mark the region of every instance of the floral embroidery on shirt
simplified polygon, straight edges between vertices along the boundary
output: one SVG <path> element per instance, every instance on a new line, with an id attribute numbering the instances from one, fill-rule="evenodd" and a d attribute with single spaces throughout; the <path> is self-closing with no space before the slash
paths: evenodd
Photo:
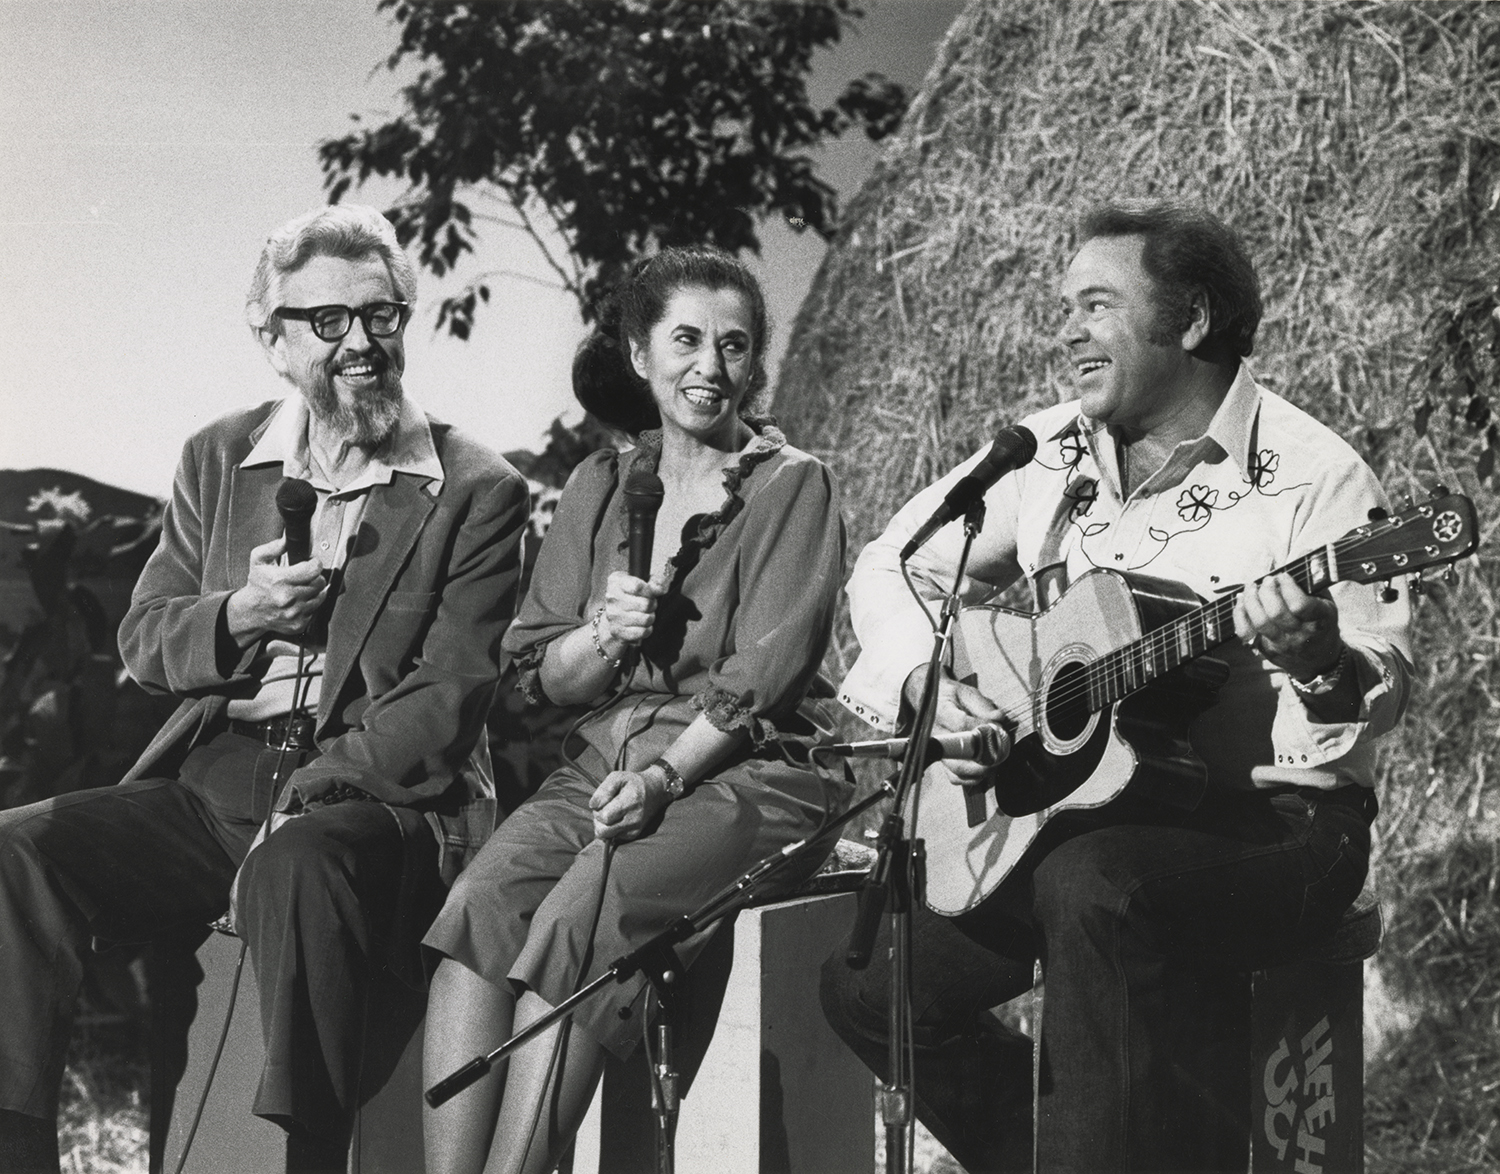
<path id="1" fill-rule="evenodd" d="M 1200 531 L 1210 523 L 1215 515 L 1233 507 L 1253 494 L 1274 496 L 1305 487 L 1306 483 L 1270 489 L 1278 470 L 1281 455 L 1268 447 L 1249 453 L 1246 473 L 1240 480 L 1249 487 L 1244 493 L 1198 483 L 1182 488 L 1175 502 L 1176 513 L 1184 524 L 1178 531 L 1149 526 L 1146 533 L 1157 549 L 1147 557 L 1132 564 L 1130 569 L 1141 569 L 1154 561 L 1177 535 Z M 1110 522 L 1088 521 L 1099 495 L 1097 479 L 1079 475 L 1069 481 L 1062 492 L 1067 505 L 1067 518 L 1081 540 L 1091 539 L 1110 528 Z M 1079 430 L 1071 428 L 1058 437 L 1063 469 L 1075 469 L 1083 460 L 1087 449 Z M 1081 544 L 1078 549 L 1092 566 L 1102 565 Z"/>
<path id="2" fill-rule="evenodd" d="M 1275 472 L 1279 463 L 1279 454 L 1269 449 L 1263 449 L 1249 454 L 1249 475 L 1247 479 L 1252 488 L 1262 490 L 1274 480 Z"/>
<path id="3" fill-rule="evenodd" d="M 1180 493 L 1176 504 L 1179 517 L 1189 524 L 1209 521 L 1217 504 L 1218 490 L 1202 485 L 1194 485 Z"/>
<path id="4" fill-rule="evenodd" d="M 1060 439 L 1060 454 L 1066 468 L 1076 468 L 1082 460 L 1086 452 L 1086 448 L 1080 434 L 1077 430 L 1069 430 Z"/>
<path id="5" fill-rule="evenodd" d="M 1032 462 L 1040 468 L 1056 472 L 1077 469 L 1087 453 L 1087 449 L 1078 428 L 1074 426 L 1055 438 L 1058 444 L 1057 465 L 1050 464 L 1040 456 L 1040 451 Z"/>
<path id="6" fill-rule="evenodd" d="M 1098 497 L 1098 482 L 1092 478 L 1084 477 L 1071 482 L 1064 490 L 1064 495 L 1071 503 L 1069 510 L 1069 519 L 1074 522 L 1089 514 Z"/>

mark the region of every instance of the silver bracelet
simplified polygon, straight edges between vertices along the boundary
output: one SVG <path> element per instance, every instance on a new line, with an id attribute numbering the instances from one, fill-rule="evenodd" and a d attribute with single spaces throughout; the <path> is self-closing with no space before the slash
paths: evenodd
<path id="1" fill-rule="evenodd" d="M 1342 645 L 1339 657 L 1333 668 L 1304 682 L 1289 674 L 1289 679 L 1294 690 L 1301 696 L 1316 696 L 1326 694 L 1334 690 L 1341 681 L 1349 655 L 1348 645 Z"/>
<path id="2" fill-rule="evenodd" d="M 613 668 L 619 668 L 622 662 L 620 658 L 612 658 L 604 648 L 600 632 L 600 623 L 603 618 L 605 609 L 602 604 L 593 614 L 590 624 L 592 641 L 594 649 L 600 658 L 604 660 Z"/>

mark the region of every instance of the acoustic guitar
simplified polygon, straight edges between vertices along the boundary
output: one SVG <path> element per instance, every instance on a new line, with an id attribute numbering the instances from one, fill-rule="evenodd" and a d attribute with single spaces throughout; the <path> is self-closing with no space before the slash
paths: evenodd
<path id="1" fill-rule="evenodd" d="M 1203 654 L 1232 638 L 1236 586 L 1207 603 L 1181 583 L 1102 568 L 1083 575 L 1048 609 L 1032 615 L 990 605 L 963 609 L 955 633 L 954 676 L 975 685 L 1002 710 L 1015 742 L 1009 757 L 978 785 L 956 786 L 944 772 L 929 770 L 920 786 L 914 832 L 926 845 L 926 902 L 935 912 L 951 916 L 972 909 L 1028 861 L 1028 852 L 1049 820 L 1064 812 L 1102 807 L 1127 791 L 1186 808 L 1195 807 L 1207 784 L 1206 768 L 1188 743 L 1188 725 L 1209 705 L 1228 674 L 1225 665 Z M 1473 503 L 1460 495 L 1443 495 L 1392 516 L 1380 516 L 1283 567 L 1305 592 L 1318 592 L 1335 582 L 1382 582 L 1467 556 L 1478 546 L 1478 523 Z"/>

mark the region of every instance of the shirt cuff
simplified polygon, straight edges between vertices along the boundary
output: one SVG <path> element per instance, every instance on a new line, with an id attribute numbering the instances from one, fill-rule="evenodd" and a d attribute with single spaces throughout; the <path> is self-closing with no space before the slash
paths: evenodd
<path id="1" fill-rule="evenodd" d="M 889 735 L 896 733 L 901 714 L 903 686 L 910 673 L 927 659 L 918 657 L 909 663 L 895 658 L 880 658 L 863 652 L 838 689 L 838 699 L 848 710 L 880 732 Z"/>
<path id="2" fill-rule="evenodd" d="M 1353 721 L 1329 723 L 1315 721 L 1292 685 L 1290 675 L 1278 672 L 1278 707 L 1272 730 L 1272 741 L 1276 767 L 1307 769 L 1325 766 L 1348 755 L 1356 746 L 1384 732 L 1392 722 L 1380 720 L 1392 710 L 1400 688 L 1400 674 L 1383 656 L 1346 640 L 1349 651 L 1347 671 L 1355 673 L 1361 698 L 1358 714 Z"/>
<path id="3" fill-rule="evenodd" d="M 711 686 L 691 698 L 692 707 L 701 712 L 716 729 L 728 733 L 741 729 L 747 732 L 754 747 L 758 749 L 767 743 L 776 739 L 778 732 L 772 722 L 755 714 L 753 710 L 740 704 L 736 696 L 727 690 L 717 686 Z"/>

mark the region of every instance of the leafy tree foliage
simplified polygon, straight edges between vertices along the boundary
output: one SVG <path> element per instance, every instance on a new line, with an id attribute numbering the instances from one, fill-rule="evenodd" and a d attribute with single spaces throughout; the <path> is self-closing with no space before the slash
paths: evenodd
<path id="1" fill-rule="evenodd" d="M 808 149 L 857 125 L 876 141 L 896 128 L 907 104 L 901 87 L 874 73 L 855 80 L 830 107 L 816 109 L 805 85 L 815 49 L 833 46 L 861 12 L 851 0 L 767 3 L 762 0 L 517 0 L 446 3 L 379 0 L 401 25 L 401 43 L 386 62 L 393 70 L 409 58 L 421 62 L 420 76 L 402 92 L 408 109 L 399 117 L 320 144 L 325 183 L 332 201 L 373 175 L 403 178 L 411 186 L 390 213 L 404 241 L 418 241 L 421 264 L 442 276 L 474 248 L 480 224 L 488 218 L 528 233 L 586 314 L 598 293 L 634 258 L 664 244 L 709 241 L 731 251 L 757 249 L 756 218 L 774 212 L 827 238 L 836 226 L 836 193 L 817 175 Z M 443 302 L 438 320 L 460 339 L 468 336 L 478 304 L 489 299 L 489 274 Z M 560 236 L 566 251 L 548 245 Z"/>
<path id="2" fill-rule="evenodd" d="M 1492 390 L 1500 378 L 1500 288 L 1488 286 L 1434 312 L 1427 325 L 1426 393 L 1414 413 L 1414 427 L 1419 437 L 1426 434 L 1431 415 L 1439 404 L 1445 404 L 1454 420 L 1461 418 L 1469 432 L 1484 439 L 1476 460 L 1475 474 L 1481 482 L 1496 475 L 1496 454 L 1500 447 L 1500 432 Z"/>

